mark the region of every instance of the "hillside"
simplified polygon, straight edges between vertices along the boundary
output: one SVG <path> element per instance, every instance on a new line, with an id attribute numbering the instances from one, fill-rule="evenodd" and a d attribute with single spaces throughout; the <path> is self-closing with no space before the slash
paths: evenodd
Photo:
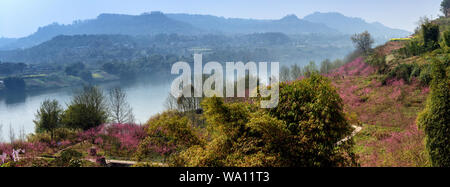
<path id="1" fill-rule="evenodd" d="M 305 20 L 316 23 L 321 23 L 329 27 L 337 30 L 342 33 L 347 34 L 352 34 L 359 33 L 363 32 L 367 30 L 370 33 L 376 38 L 380 38 L 385 40 L 389 40 L 391 38 L 398 38 L 410 36 L 410 32 L 398 29 L 394 29 L 387 27 L 379 22 L 369 23 L 364 20 L 360 18 L 347 17 L 339 13 L 331 12 L 333 13 L 323 13 L 317 12 L 310 15 L 304 17 L 304 21 Z"/>
<path id="2" fill-rule="evenodd" d="M 0 50 L 24 49 L 34 46 L 49 40 L 56 36 L 61 35 L 103 34 L 114 35 L 118 34 L 135 36 L 142 35 L 172 34 L 187 35 L 220 34 L 247 34 L 271 32 L 279 32 L 290 35 L 313 34 L 348 37 L 346 35 L 357 33 L 368 30 L 374 34 L 376 41 L 383 42 L 394 37 L 402 37 L 409 34 L 408 32 L 395 29 L 391 29 L 378 23 L 374 23 L 370 24 L 358 18 L 350 18 L 340 14 L 334 13 L 316 13 L 301 19 L 294 15 L 288 15 L 280 19 L 268 20 L 247 19 L 233 18 L 226 18 L 209 15 L 171 14 L 164 14 L 160 12 L 152 12 L 139 15 L 103 14 L 94 19 L 75 21 L 71 24 L 63 25 L 56 23 L 39 28 L 36 32 L 24 38 L 12 39 L 4 38 L 0 39 Z"/>
<path id="3" fill-rule="evenodd" d="M 413 38 L 387 42 L 386 44 L 377 47 L 365 59 L 359 58 L 333 71 L 327 75 L 332 80 L 345 104 L 344 109 L 355 123 L 360 123 L 363 130 L 355 136 L 355 151 L 359 158 L 360 166 L 421 167 L 431 165 L 430 158 L 425 148 L 425 133 L 423 128 L 419 128 L 417 122 L 418 114 L 424 110 L 430 90 L 433 64 L 439 61 L 447 65 L 447 76 L 449 68 L 448 63 L 450 59 L 449 46 L 445 43 L 444 34 L 448 27 L 448 17 L 431 21 L 431 28 L 433 23 L 440 29 L 436 30 L 432 29 L 425 31 L 423 26 Z M 423 32 L 432 32 L 439 37 L 424 42 Z"/>
<path id="4" fill-rule="evenodd" d="M 61 25 L 56 23 L 39 28 L 34 34 L 24 38 L 17 39 L 17 41 L 4 44 L 0 43 L 0 49 L 7 50 L 5 49 L 27 48 L 41 43 L 51 39 L 56 36 L 61 35 L 102 34 L 108 34 L 112 35 L 116 34 L 136 36 L 139 35 L 151 35 L 165 33 L 169 34 L 174 33 L 182 33 L 185 35 L 202 34 L 201 30 L 186 23 L 171 19 L 159 12 L 153 12 L 148 14 L 146 13 L 136 16 L 115 14 L 100 14 L 97 18 L 89 20 L 76 21 L 68 25 Z"/>

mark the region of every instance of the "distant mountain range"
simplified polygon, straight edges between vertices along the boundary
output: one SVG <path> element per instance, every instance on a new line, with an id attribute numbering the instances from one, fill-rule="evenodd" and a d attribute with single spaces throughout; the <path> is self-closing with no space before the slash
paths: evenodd
<path id="1" fill-rule="evenodd" d="M 347 17 L 339 13 L 323 13 L 317 12 L 302 18 L 305 20 L 315 23 L 321 23 L 329 27 L 337 30 L 342 33 L 346 34 L 350 34 L 359 33 L 366 31 L 366 30 L 374 36 L 380 38 L 389 39 L 395 37 L 404 37 L 410 35 L 411 33 L 407 31 L 399 29 L 393 29 L 386 26 L 378 22 L 371 23 L 367 23 L 367 22 L 360 18 L 355 18 Z"/>
<path id="2" fill-rule="evenodd" d="M 316 13 L 306 16 L 303 20 L 294 15 L 290 15 L 278 20 L 265 20 L 230 18 L 226 18 L 208 15 L 174 14 L 164 14 L 160 12 L 152 12 L 139 15 L 101 14 L 95 19 L 80 21 L 76 21 L 68 25 L 62 25 L 56 23 L 39 28 L 36 32 L 29 36 L 16 39 L 0 38 L 0 50 L 8 50 L 28 48 L 42 43 L 49 40 L 58 35 L 107 34 L 115 35 L 116 34 L 137 36 L 142 35 L 170 34 L 189 35 L 222 34 L 244 34 L 274 32 L 279 32 L 290 35 L 311 34 L 315 33 L 333 35 L 345 35 L 357 33 L 367 30 L 377 39 L 386 40 L 393 37 L 403 37 L 411 34 L 407 31 L 389 28 L 379 23 L 368 23 L 359 18 L 350 18 L 338 13 Z"/>

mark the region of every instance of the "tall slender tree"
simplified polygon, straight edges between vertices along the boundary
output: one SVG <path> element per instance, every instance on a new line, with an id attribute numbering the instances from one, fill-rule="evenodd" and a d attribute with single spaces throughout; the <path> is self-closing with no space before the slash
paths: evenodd
<path id="1" fill-rule="evenodd" d="M 62 108 L 56 100 L 45 100 L 41 105 L 40 109 L 37 111 L 36 116 L 36 120 L 32 121 L 35 123 L 37 132 L 44 132 L 42 131 L 48 132 L 51 134 L 51 138 L 53 141 L 54 137 L 54 130 L 61 126 L 61 114 L 63 113 L 63 109 Z"/>
<path id="2" fill-rule="evenodd" d="M 134 123 L 134 114 L 133 116 L 132 108 L 128 102 L 126 93 L 120 88 L 114 88 L 110 90 L 109 91 L 109 107 L 110 117 L 112 121 L 112 122 L 121 124 L 126 123 Z"/>

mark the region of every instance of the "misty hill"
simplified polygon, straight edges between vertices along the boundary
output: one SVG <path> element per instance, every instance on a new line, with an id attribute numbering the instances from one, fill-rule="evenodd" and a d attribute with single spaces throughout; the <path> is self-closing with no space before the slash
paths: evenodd
<path id="1" fill-rule="evenodd" d="M 177 20 L 188 23 L 200 29 L 212 32 L 220 32 L 230 34 L 247 34 L 252 33 L 275 32 L 281 32 L 287 34 L 294 34 L 317 33 L 337 34 L 338 31 L 320 23 L 314 23 L 300 19 L 294 15 L 289 15 L 281 19 L 277 20 L 261 20 L 251 19 L 229 18 L 220 17 L 208 15 L 175 14 L 167 14 L 168 17 Z"/>
<path id="2" fill-rule="evenodd" d="M 31 64 L 41 63 L 60 64 L 66 64 L 78 62 L 82 62 L 88 64 L 94 64 L 119 61 L 122 62 L 127 62 L 157 54 L 161 55 L 192 56 L 193 53 L 199 50 L 204 54 L 212 54 L 209 60 L 220 61 L 226 61 L 230 60 L 241 61 L 267 61 L 271 60 L 287 63 L 305 63 L 311 60 L 322 60 L 326 58 L 335 59 L 343 56 L 352 50 L 352 44 L 347 37 L 316 34 L 289 36 L 283 33 L 253 33 L 255 34 L 233 35 L 221 35 L 217 34 L 191 35 L 166 34 L 133 36 L 127 35 L 61 35 L 43 43 L 26 49 L 20 49 L 5 51 L 0 51 L 0 60 L 7 62 L 23 62 Z M 205 55 L 205 59 L 209 58 Z"/>
<path id="3" fill-rule="evenodd" d="M 215 34 L 246 34 L 272 32 L 279 32 L 291 35 L 314 33 L 328 35 L 352 34 L 366 30 L 372 33 L 376 39 L 381 38 L 385 40 L 395 37 L 402 37 L 410 34 L 406 31 L 388 28 L 379 23 L 368 23 L 359 18 L 350 18 L 338 13 L 315 13 L 300 20 L 296 15 L 289 15 L 280 19 L 270 20 L 245 19 L 235 18 L 226 18 L 209 15 L 171 14 L 164 14 L 160 12 L 152 12 L 139 15 L 103 14 L 94 19 L 80 21 L 76 21 L 71 24 L 63 25 L 56 23 L 39 28 L 35 33 L 27 37 L 16 39 L 12 39 L 0 38 L 0 50 L 22 49 L 37 45 L 59 35 L 106 34 L 115 34 L 136 36 L 141 35 L 173 34 L 186 35 Z"/>
<path id="4" fill-rule="evenodd" d="M 411 34 L 410 32 L 398 29 L 393 29 L 385 26 L 379 22 L 369 23 L 360 18 L 347 17 L 339 13 L 323 13 L 317 12 L 302 18 L 305 20 L 316 23 L 321 23 L 326 25 L 331 28 L 335 29 L 345 34 L 351 34 L 360 33 L 366 30 L 374 36 L 373 37 L 386 39 L 409 36 Z"/>
<path id="5" fill-rule="evenodd" d="M 171 19 L 159 12 L 153 12 L 151 13 L 146 13 L 136 16 L 131 15 L 109 14 L 101 14 L 95 19 L 80 21 L 76 21 L 69 25 L 52 24 L 44 27 L 39 28 L 37 32 L 27 37 L 21 38 L 16 41 L 5 44 L 4 42 L 0 41 L 0 49 L 6 50 L 20 48 L 25 48 L 33 46 L 49 40 L 58 35 L 70 35 L 93 34 L 110 34 L 133 35 L 133 36 L 140 35 L 150 35 L 164 33 L 182 33 L 186 35 L 198 34 L 202 33 L 202 31 L 186 23 Z"/>

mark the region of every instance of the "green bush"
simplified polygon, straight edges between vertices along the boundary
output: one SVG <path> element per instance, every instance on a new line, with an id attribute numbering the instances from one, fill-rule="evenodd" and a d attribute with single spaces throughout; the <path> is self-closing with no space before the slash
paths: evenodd
<path id="1" fill-rule="evenodd" d="M 191 121 L 186 117 L 181 115 L 181 113 L 174 111 L 168 111 L 151 118 L 147 123 L 147 131 L 148 135 L 140 144 L 137 151 L 135 156 L 139 161 L 144 159 L 153 153 L 157 153 L 165 157 L 170 154 L 183 150 L 194 145 L 201 145 L 202 143 L 196 134 L 192 125 Z"/>
<path id="2" fill-rule="evenodd" d="M 421 67 L 420 75 L 418 76 L 419 80 L 420 81 L 422 85 L 429 85 L 432 79 L 431 66 L 427 64 Z"/>
<path id="3" fill-rule="evenodd" d="M 87 130 L 98 126 L 106 122 L 108 118 L 108 114 L 106 101 L 103 92 L 99 88 L 95 87 L 85 87 L 82 92 L 74 96 L 71 103 L 68 108 L 64 113 L 62 117 L 62 123 L 66 126 L 74 129 L 78 129 Z"/>
<path id="4" fill-rule="evenodd" d="M 309 166 L 316 167 L 345 166 L 357 166 L 355 156 L 352 151 L 353 140 L 337 145 L 338 141 L 350 134 L 352 130 L 342 110 L 342 100 L 328 79 L 317 74 L 312 74 L 311 77 L 298 81 L 294 81 L 289 84 L 283 82 L 280 86 L 280 101 L 278 107 L 271 109 L 260 109 L 257 105 L 245 103 L 224 103 L 223 99 L 214 97 L 205 99 L 202 103 L 207 124 L 208 133 L 206 145 L 195 145 L 177 154 L 171 158 L 170 166 L 216 166 L 226 167 L 230 166 L 251 167 Z"/>
<path id="5" fill-rule="evenodd" d="M 63 151 L 62 151 L 59 157 L 56 158 L 53 162 L 54 165 L 60 167 L 80 167 L 81 165 L 81 163 L 82 153 L 79 152 L 72 149 L 68 149 Z"/>
<path id="6" fill-rule="evenodd" d="M 450 31 L 447 31 L 443 32 L 443 39 L 447 47 L 450 47 Z"/>
<path id="7" fill-rule="evenodd" d="M 384 73 L 387 69 L 388 67 L 386 61 L 386 56 L 378 54 L 379 53 L 371 53 L 365 60 L 365 62 L 373 66 L 377 69 L 378 73 Z"/>
<path id="8" fill-rule="evenodd" d="M 399 80 L 402 79 L 406 82 L 408 83 L 412 80 L 410 79 L 414 69 L 418 68 L 416 64 L 400 64 L 397 66 L 388 73 L 384 78 L 382 82 L 383 86 L 384 85 L 386 84 L 388 80 L 395 79 Z"/>
<path id="9" fill-rule="evenodd" d="M 420 127 L 424 129 L 426 137 L 426 148 L 431 160 L 433 166 L 438 167 L 450 167 L 450 87 L 449 68 L 450 62 L 448 58 L 443 60 L 435 60 L 432 65 L 432 75 L 433 79 L 431 83 L 431 92 L 428 98 L 426 108 L 418 115 L 417 122 Z"/>
<path id="10" fill-rule="evenodd" d="M 422 32 L 425 49 L 428 51 L 431 51 L 436 49 L 439 48 L 439 36 L 440 34 L 439 29 L 439 25 L 432 23 L 426 23 L 422 25 Z"/>

